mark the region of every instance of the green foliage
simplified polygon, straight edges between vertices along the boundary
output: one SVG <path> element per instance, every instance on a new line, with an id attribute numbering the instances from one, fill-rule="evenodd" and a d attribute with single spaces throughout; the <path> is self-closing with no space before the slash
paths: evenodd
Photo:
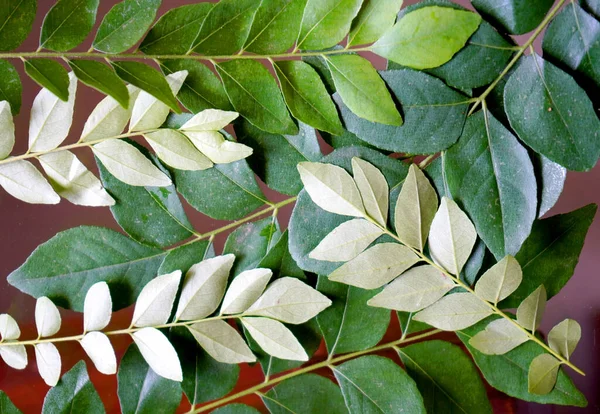
<path id="1" fill-rule="evenodd" d="M 0 409 L 2 413 L 11 414 L 21 414 L 21 411 L 16 408 L 16 407 L 9 398 L 3 391 L 0 391 Z"/>
<path id="2" fill-rule="evenodd" d="M 533 0 L 526 2 L 518 0 L 509 0 L 503 7 L 499 7 L 493 0 L 472 0 L 472 4 L 482 15 L 507 32 L 511 34 L 524 34 L 536 28 L 540 24 L 554 2 L 551 0 Z"/>
<path id="3" fill-rule="evenodd" d="M 49 90 L 63 101 L 67 101 L 69 94 L 68 90 L 69 86 L 69 80 L 67 72 L 61 64 L 55 61 L 47 59 L 33 59 L 25 61 L 24 65 L 27 75 L 41 86 Z"/>
<path id="4" fill-rule="evenodd" d="M 279 414 L 302 411 L 307 412 L 317 412 L 324 410 L 328 413 L 340 414 L 347 413 L 347 411 L 342 394 L 339 387 L 331 381 L 318 375 L 311 374 L 307 374 L 290 379 L 281 383 L 261 396 L 270 413 Z"/>
<path id="5" fill-rule="evenodd" d="M 27 37 L 31 29 L 36 14 L 37 4 L 37 0 L 27 0 L 18 2 L 12 1 L 5 3 L 0 11 L 0 50 L 12 50 L 20 46 Z"/>
<path id="6" fill-rule="evenodd" d="M 70 60 L 69 65 L 75 74 L 80 81 L 87 85 L 97 89 L 102 92 L 112 97 L 121 104 L 124 108 L 128 108 L 129 104 L 129 93 L 125 85 L 115 73 L 112 69 L 102 63 L 84 60 Z"/>
<path id="7" fill-rule="evenodd" d="M 99 0 L 61 0 L 52 7 L 46 16 L 43 23 L 40 38 L 40 47 L 61 52 L 72 49 L 81 43 L 90 32 L 94 26 Z"/>

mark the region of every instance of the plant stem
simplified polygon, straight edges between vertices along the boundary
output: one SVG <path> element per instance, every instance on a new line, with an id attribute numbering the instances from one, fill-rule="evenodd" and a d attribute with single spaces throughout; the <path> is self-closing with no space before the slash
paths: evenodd
<path id="1" fill-rule="evenodd" d="M 443 331 L 435 329 L 422 334 L 416 335 L 386 343 L 369 349 L 346 354 L 301 368 L 283 375 L 273 378 L 249 388 L 226 397 L 219 399 L 190 412 L 193 413 L 200 413 L 208 411 L 220 406 L 234 401 L 245 396 L 258 393 L 265 388 L 273 386 L 288 379 L 323 368 L 330 367 L 350 359 L 384 350 L 392 349 L 395 347 L 429 337 Z"/>

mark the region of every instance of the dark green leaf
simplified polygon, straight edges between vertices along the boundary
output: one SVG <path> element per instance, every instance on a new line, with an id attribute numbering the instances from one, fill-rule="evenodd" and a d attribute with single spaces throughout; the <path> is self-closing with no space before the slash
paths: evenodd
<path id="1" fill-rule="evenodd" d="M 188 75 L 184 83 L 177 96 L 183 105 L 193 113 L 197 113 L 205 109 L 212 109 L 231 110 L 232 107 L 226 94 L 223 85 L 217 76 L 207 67 L 198 61 L 181 59 L 183 60 L 172 60 L 161 62 L 161 66 L 167 75 L 182 70 L 188 70 Z"/>
<path id="2" fill-rule="evenodd" d="M 140 50 L 146 54 L 164 55 L 165 54 L 176 54 L 183 55 L 189 51 L 193 42 L 198 34 L 206 16 L 213 6 L 213 4 L 206 2 L 191 4 L 171 9 L 161 17 L 148 33 L 140 45 Z"/>
<path id="3" fill-rule="evenodd" d="M 468 118 L 459 142 L 446 152 L 444 170 L 451 193 L 456 201 L 462 205 L 476 226 L 479 235 L 498 260 L 507 255 L 515 255 L 529 234 L 534 220 L 537 216 L 537 185 L 532 163 L 526 150 L 511 133 L 485 109 Z"/>
<path id="4" fill-rule="evenodd" d="M 318 74 L 309 64 L 301 61 L 278 61 L 274 66 L 278 78 L 287 104 L 293 116 L 299 120 L 317 129 L 339 135 L 344 131 L 338 116 L 336 108 Z"/>
<path id="5" fill-rule="evenodd" d="M 502 355 L 485 355 L 469 345 L 469 340 L 476 334 L 484 329 L 489 322 L 498 318 L 492 316 L 467 329 L 457 332 L 459 337 L 473 356 L 474 360 L 488 383 L 495 388 L 513 397 L 528 401 L 544 404 L 552 404 L 584 407 L 588 404 L 582 393 L 578 391 L 568 376 L 561 370 L 555 387 L 550 393 L 543 395 L 529 394 L 528 389 L 528 370 L 532 360 L 537 356 L 545 352 L 538 344 L 529 341 Z"/>
<path id="6" fill-rule="evenodd" d="M 0 51 L 9 51 L 14 49 L 21 45 L 23 41 L 27 38 L 32 28 L 32 25 L 36 15 L 37 4 L 37 0 L 8 0 L 3 2 L 0 8 Z"/>
<path id="7" fill-rule="evenodd" d="M 234 60 L 226 62 L 215 65 L 223 81 L 226 92 L 235 110 L 260 129 L 277 134 L 297 134 L 298 130 L 288 113 L 284 100 L 275 80 L 260 62 L 252 60 Z"/>
<path id="8" fill-rule="evenodd" d="M 405 312 L 400 311 L 396 312 L 400 325 L 401 330 L 403 334 L 408 335 L 428 330 L 434 328 L 429 325 L 425 323 L 418 321 L 414 320 L 413 317 L 416 312 Z"/>
<path id="9" fill-rule="evenodd" d="M 366 302 L 381 290 L 366 290 L 331 281 L 325 276 L 319 276 L 317 286 L 318 290 L 332 300 L 332 305 L 317 316 L 317 322 L 325 340 L 329 355 L 347 353 L 367 349 L 378 344 L 387 330 L 390 319 L 390 312 L 386 309 L 368 306 Z"/>
<path id="10" fill-rule="evenodd" d="M 117 375 L 118 383 L 118 393 L 122 414 L 146 414 L 175 412 L 181 401 L 181 385 L 177 382 L 160 377 L 147 364 L 135 344 L 131 344 L 121 361 Z"/>
<path id="11" fill-rule="evenodd" d="M 377 356 L 363 356 L 333 368 L 335 376 L 342 390 L 348 409 L 351 413 L 389 413 L 401 407 L 403 411 L 410 413 L 426 413 L 422 398 L 414 381 L 397 365 L 392 360 Z"/>
<path id="12" fill-rule="evenodd" d="M 8 280 L 11 285 L 34 297 L 47 296 L 61 307 L 82 312 L 85 295 L 90 287 L 97 282 L 106 281 L 111 289 L 114 310 L 118 310 L 134 303 L 141 289 L 156 276 L 156 272 L 166 253 L 158 249 L 139 244 L 125 236 L 112 230 L 98 227 L 83 226 L 60 232 L 48 241 L 40 245 L 31 255 L 24 264 L 8 276 Z"/>
<path id="13" fill-rule="evenodd" d="M 263 0 L 257 11 L 247 40 L 243 50 L 258 54 L 273 54 L 284 53 L 293 46 L 298 36 L 303 13 L 307 0 Z"/>
<path id="14" fill-rule="evenodd" d="M 44 414 L 54 414 L 87 413 L 91 414 L 102 413 L 106 413 L 103 403 L 89 378 L 84 360 L 79 362 L 65 374 L 61 378 L 58 384 L 49 390 L 45 397 L 42 412 Z"/>
<path id="15" fill-rule="evenodd" d="M 117 62 L 111 62 L 118 76 L 125 81 L 147 92 L 166 104 L 176 113 L 180 113 L 179 105 L 164 76 L 157 70 L 140 62 L 128 61 L 119 61 Z"/>
<path id="16" fill-rule="evenodd" d="M 87 60 L 70 60 L 69 64 L 78 79 L 85 84 L 94 88 L 112 97 L 126 109 L 129 105 L 129 93 L 126 86 L 110 67 L 97 61 Z"/>
<path id="17" fill-rule="evenodd" d="M 442 341 L 435 340 L 411 345 L 397 350 L 409 375 L 414 379 L 423 398 L 427 412 L 436 413 L 452 413 L 456 412 L 469 413 L 492 413 L 492 408 L 486 394 L 485 387 L 474 364 L 458 346 Z"/>
<path id="18" fill-rule="evenodd" d="M 262 396 L 262 400 L 272 414 L 305 413 L 347 414 L 348 412 L 344 403 L 344 399 L 339 387 L 330 380 L 314 374 L 306 374 L 300 376 L 288 379 L 274 387 L 269 392 Z"/>
<path id="19" fill-rule="evenodd" d="M 161 4 L 161 0 L 125 0 L 120 3 L 116 4 L 105 16 L 98 30 L 92 46 L 97 50 L 107 53 L 114 54 L 124 52 L 138 42 L 153 22 L 157 11 Z"/>
<path id="20" fill-rule="evenodd" d="M 255 0 L 220 0 L 209 12 L 199 32 L 190 49 L 205 55 L 230 55 L 241 50 L 247 39 L 255 14 L 260 3 Z"/>
<path id="21" fill-rule="evenodd" d="M 259 414 L 260 412 L 254 408 L 243 404 L 235 403 L 237 404 L 231 404 L 220 408 L 212 412 L 214 414 Z"/>
<path id="22" fill-rule="evenodd" d="M 596 163 L 600 154 L 600 122 L 595 114 L 593 105 L 582 88 L 578 86 L 572 77 L 536 55 L 526 57 L 506 84 L 504 97 L 506 111 L 512 127 L 526 144 L 539 153 L 571 170 L 585 171 L 593 167 Z"/>
<path id="23" fill-rule="evenodd" d="M 478 239 L 468 260 L 461 272 L 460 276 L 461 280 L 465 281 L 468 285 L 472 286 L 475 282 L 480 271 L 483 265 L 486 254 L 487 249 L 485 243 L 480 239 Z"/>
<path id="24" fill-rule="evenodd" d="M 189 244 L 185 244 L 169 251 L 160 266 L 157 273 L 161 275 L 170 273 L 176 270 L 180 270 L 185 274 L 193 265 L 198 263 L 201 261 L 214 256 L 214 246 L 209 242 L 205 240 L 201 240 Z"/>
<path id="25" fill-rule="evenodd" d="M 12 402 L 6 393 L 2 391 L 0 391 L 0 412 L 3 414 L 20 414 L 22 413 Z"/>
<path id="26" fill-rule="evenodd" d="M 394 126 L 402 125 L 402 118 L 397 109 L 386 86 L 369 61 L 357 55 L 328 56 L 326 59 L 337 90 L 343 101 L 354 114 L 369 121 Z"/>
<path id="27" fill-rule="evenodd" d="M 512 34 L 524 34 L 534 29 L 540 24 L 554 2 L 554 0 L 529 0 L 525 1 L 519 0 L 508 0 L 500 4 L 495 0 L 470 0 L 474 7 L 487 19 Z"/>
<path id="28" fill-rule="evenodd" d="M 557 202 L 563 190 L 566 178 L 567 172 L 565 168 L 541 155 L 536 154 L 533 158 L 534 166 L 538 179 L 538 186 L 539 206 L 538 217 L 541 217 L 549 211 Z"/>
<path id="29" fill-rule="evenodd" d="M 296 135 L 282 135 L 270 134 L 255 127 L 247 121 L 242 121 L 235 124 L 235 130 L 238 141 L 253 148 L 253 155 L 247 159 L 254 172 L 271 188 L 279 192 L 290 195 L 296 195 L 303 187 L 295 166 L 300 162 L 319 160 L 322 156 L 318 140 L 314 129 L 305 124 L 299 123 L 300 133 Z"/>
<path id="30" fill-rule="evenodd" d="M 391 151 L 413 154 L 422 154 L 435 153 L 445 149 L 454 144 L 462 132 L 468 106 L 468 102 L 466 97 L 445 85 L 442 81 L 424 73 L 407 69 L 380 72 L 383 78 L 400 104 L 404 117 L 404 124 L 400 127 L 395 127 L 373 123 L 356 116 L 336 99 L 340 108 L 345 127 L 359 138 L 364 141 L 379 148 Z"/>
<path id="31" fill-rule="evenodd" d="M 584 243 L 586 235 L 595 215 L 597 207 L 594 203 L 566 214 L 556 215 L 546 219 L 535 222 L 530 235 L 523 245 L 516 257 L 523 270 L 523 281 L 517 290 L 508 298 L 501 303 L 502 308 L 514 308 L 540 285 L 544 284 L 549 298 L 557 294 L 572 276 Z"/>
<path id="32" fill-rule="evenodd" d="M 324 56 L 303 56 L 302 60 L 308 63 L 316 70 L 330 95 L 332 95 L 336 90 L 332 75 L 330 71 Z M 341 49 L 341 46 L 336 46 L 331 50 Z"/>
<path id="33" fill-rule="evenodd" d="M 600 18 L 600 1 L 598 0 L 581 0 L 581 4 L 584 9 L 595 16 L 596 18 Z"/>
<path id="34" fill-rule="evenodd" d="M 261 260 L 257 266 L 261 268 L 268 268 L 272 270 L 274 274 L 272 280 L 276 278 L 285 276 L 298 278 L 301 279 L 306 279 L 304 272 L 300 269 L 292 258 L 289 252 L 288 233 L 286 229 L 274 245 Z"/>
<path id="35" fill-rule="evenodd" d="M 389 29 L 394 25 L 397 13 L 399 12 L 403 2 L 402 0 L 366 0 L 363 4 L 357 16 L 352 22 L 351 29 L 348 38 L 348 45 L 352 46 L 368 44 L 376 41 Z"/>
<path id="36" fill-rule="evenodd" d="M 324 0 L 322 1 L 309 1 L 306 6 L 302 20 L 300 32 L 297 43 L 297 47 L 306 50 L 322 50 L 333 46 L 340 42 L 348 34 L 352 21 L 359 11 L 362 0 Z"/>
<path id="37" fill-rule="evenodd" d="M 369 148 L 376 149 L 375 147 L 361 140 L 354 134 L 346 130 L 345 130 L 343 134 L 338 136 L 329 134 L 321 131 L 321 135 L 325 142 L 335 149 L 352 146 L 363 146 Z"/>
<path id="38" fill-rule="evenodd" d="M 69 80 L 67 71 L 61 64 L 56 61 L 48 59 L 35 59 L 25 61 L 24 66 L 26 74 L 41 86 L 49 90 L 63 101 L 68 101 L 68 94 Z"/>
<path id="39" fill-rule="evenodd" d="M 55 4 L 45 16 L 41 31 L 40 40 L 40 47 L 61 52 L 67 51 L 79 45 L 87 36 L 94 26 L 99 0 L 60 0 Z"/>
<path id="40" fill-rule="evenodd" d="M 22 84 L 18 72 L 9 61 L 0 59 L 0 100 L 6 100 L 10 105 L 13 116 L 18 114 L 20 112 L 21 104 Z"/>

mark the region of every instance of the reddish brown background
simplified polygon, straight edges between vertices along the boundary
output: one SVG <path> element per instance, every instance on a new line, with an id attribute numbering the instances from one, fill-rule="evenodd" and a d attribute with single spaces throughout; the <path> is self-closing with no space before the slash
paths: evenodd
<path id="1" fill-rule="evenodd" d="M 119 230 L 108 208 L 92 208 L 75 206 L 64 200 L 57 206 L 30 205 L 16 200 L 0 189 L 0 227 L 2 231 L 0 239 L 0 313 L 8 312 L 16 318 L 23 330 L 23 338 L 35 338 L 33 315 L 35 300 L 6 284 L 6 276 L 20 265 L 36 247 L 60 231 L 80 225 L 93 225 L 104 226 Z M 597 276 L 600 265 L 598 250 L 600 243 L 600 220 L 596 220 L 592 226 L 574 276 L 561 293 L 552 299 L 546 313 L 542 329 L 545 333 L 555 324 L 568 317 L 579 321 L 583 329 L 582 340 L 572 360 L 588 374 L 585 378 L 571 372 L 575 382 L 590 401 L 587 409 L 544 406 L 519 402 L 502 401 L 494 394 L 495 412 L 506 412 L 515 408 L 520 413 L 579 413 L 600 411 L 599 385 L 600 315 L 600 281 Z M 0 389 L 6 391 L 18 407 L 26 413 L 35 413 L 40 411 L 44 396 L 48 389 L 37 373 L 33 355 L 30 351 L 30 364 L 25 371 L 12 370 L 0 362 Z M 587 173 L 569 173 L 564 193 L 550 215 L 570 211 L 590 203 L 600 203 L 600 195 L 597 184 L 600 179 L 600 166 Z M 26 77 L 22 76 L 24 92 L 21 114 L 16 118 L 17 142 L 15 153 L 23 153 L 26 149 L 29 115 L 29 109 L 39 87 Z M 80 83 L 75 110 L 75 118 L 69 142 L 76 140 L 89 113 L 101 98 L 100 94 Z M 90 375 L 107 406 L 107 413 L 119 412 L 116 396 L 116 378 L 99 375 L 88 360 Z M 54 1 L 38 1 L 38 15 L 33 32 L 21 49 L 35 51 L 43 17 Z M 63 373 L 85 355 L 76 344 L 60 344 L 59 349 L 63 358 Z M 188 207 L 191 222 L 201 231 L 221 227 L 223 223 L 208 218 Z M 77 334 L 81 332 L 81 316 L 72 312 L 62 311 L 64 322 L 62 334 Z M 128 310 L 115 313 L 110 327 L 124 327 L 128 325 Z M 176 6 L 198 2 L 193 0 L 164 0 L 159 15 Z M 241 381 L 246 384 L 257 382 L 260 378 L 258 370 L 245 370 Z M 77 152 L 84 163 L 95 171 L 90 151 L 85 149 Z M 114 0 L 101 0 L 98 16 L 102 16 L 118 1 Z M 121 356 L 129 341 L 123 338 L 115 343 L 118 355 Z M 287 206 L 279 216 L 285 224 L 292 208 Z M 217 250 L 221 249 L 225 234 L 216 239 Z M 265 189 L 267 195 L 274 200 L 281 196 Z M 92 34 L 80 50 L 87 50 L 93 37 Z M 381 68 L 385 61 L 375 57 L 372 61 Z M 458 3 L 469 6 L 468 0 L 459 0 Z M 22 74 L 22 64 L 13 62 Z M 405 4 L 415 4 L 418 0 L 408 0 Z"/>

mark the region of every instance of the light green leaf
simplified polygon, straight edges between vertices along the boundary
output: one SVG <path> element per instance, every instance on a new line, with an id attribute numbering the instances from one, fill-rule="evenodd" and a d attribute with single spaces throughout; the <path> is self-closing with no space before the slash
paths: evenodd
<path id="1" fill-rule="evenodd" d="M 524 331 L 520 329 L 507 319 L 501 318 L 493 321 L 488 324 L 485 329 L 479 332 L 469 340 L 469 345 L 481 352 L 487 355 L 501 355 L 506 353 L 529 340 L 528 336 Z"/>
<path id="2" fill-rule="evenodd" d="M 29 203 L 40 204 L 56 204 L 60 202 L 60 198 L 39 171 L 29 161 L 19 160 L 0 165 L 0 184 L 9 194 L 18 199 Z"/>
<path id="3" fill-rule="evenodd" d="M 556 384 L 558 372 L 560 365 L 560 361 L 553 356 L 545 353 L 536 357 L 531 363 L 528 374 L 528 392 L 535 394 L 546 394 L 550 393 Z"/>
<path id="4" fill-rule="evenodd" d="M 59 352 L 54 344 L 49 342 L 47 343 L 39 343 L 34 346 L 38 372 L 46 384 L 51 387 L 56 386 L 60 377 L 61 369 L 61 360 Z"/>
<path id="5" fill-rule="evenodd" d="M 40 40 L 40 47 L 60 52 L 68 51 L 82 43 L 94 26 L 99 0 L 61 0 L 54 5 L 47 14 L 44 19 L 41 31 Z"/>
<path id="6" fill-rule="evenodd" d="M 5 392 L 1 391 L 0 392 L 0 407 L 2 410 L 3 414 L 22 414 L 22 412 L 16 407 L 15 406 Z M 35 0 L 34 3 L 35 5 Z"/>
<path id="7" fill-rule="evenodd" d="M 326 61 L 334 81 L 336 89 L 344 102 L 352 112 L 360 117 L 373 122 L 395 126 L 402 126 L 402 118 L 395 105 L 385 84 L 369 61 L 357 55 L 339 55 L 335 56 L 327 56 Z"/>
<path id="8" fill-rule="evenodd" d="M 361 6 L 362 0 L 308 0 L 304 12 L 299 36 L 297 42 L 297 47 L 306 50 L 320 50 L 332 47 L 341 41 L 346 36 L 350 29 L 351 22 L 357 14 Z"/>
<path id="9" fill-rule="evenodd" d="M 204 170 L 213 166 L 212 162 L 192 145 L 185 135 L 176 130 L 170 129 L 161 129 L 157 131 L 145 134 L 144 136 L 159 158 L 171 167 L 183 170 Z"/>
<path id="10" fill-rule="evenodd" d="M 241 160 L 248 157 L 252 154 L 252 148 L 239 143 L 226 140 L 220 132 L 216 131 L 195 132 L 185 131 L 184 134 L 189 138 L 193 145 L 205 155 L 209 159 L 216 164 L 226 164 Z"/>
<path id="11" fill-rule="evenodd" d="M 427 307 L 436 302 L 456 286 L 451 279 L 444 275 L 437 269 L 429 265 L 415 267 L 409 270 L 402 275 L 387 286 L 382 291 L 366 303 L 370 306 L 392 309 L 398 311 L 415 312 Z"/>
<path id="12" fill-rule="evenodd" d="M 27 367 L 28 361 L 27 353 L 26 349 L 24 345 L 10 345 L 6 344 L 0 348 L 0 356 L 5 363 L 12 368 L 21 370 Z"/>
<path id="13" fill-rule="evenodd" d="M 443 197 L 439 208 L 431 224 L 431 228 L 429 236 L 429 246 L 432 257 L 436 263 L 442 266 L 454 275 L 458 275 L 467 261 L 470 255 L 477 238 L 477 234 L 473 225 L 467 216 L 458 206 L 454 201 L 446 197 Z"/>
<path id="14" fill-rule="evenodd" d="M 0 160 L 1 160 L 9 156 L 13 149 L 15 141 L 15 128 L 11 110 L 10 103 L 6 101 L 1 101 L 0 104 Z"/>
<path id="15" fill-rule="evenodd" d="M 420 258 L 408 248 L 397 243 L 379 243 L 360 254 L 352 260 L 339 267 L 328 276 L 330 280 L 339 282 L 366 289 L 373 289 L 378 288 L 391 281 L 415 264 L 420 261 Z"/>
<path id="16" fill-rule="evenodd" d="M 37 0 L 23 0 L 11 1 L 9 0 L 3 4 L 0 10 L 0 50 L 5 51 L 9 51 L 17 48 L 28 37 L 35 19 L 37 6 Z"/>
<path id="17" fill-rule="evenodd" d="M 226 322 L 222 320 L 213 320 L 211 321 L 199 322 L 187 327 L 188 329 L 204 350 L 212 357 L 219 362 L 231 364 L 248 363 L 255 362 L 256 358 L 250 349 L 236 330 Z"/>
<path id="18" fill-rule="evenodd" d="M 136 302 L 132 319 L 131 325 L 137 327 L 156 326 L 164 324 L 168 321 L 178 289 L 182 273 L 179 269 L 174 272 L 156 277 L 145 286 L 140 293 Z"/>
<path id="19" fill-rule="evenodd" d="M 126 86 L 111 68 L 97 61 L 76 59 L 68 62 L 74 73 L 80 81 L 87 85 L 96 89 L 103 93 L 112 97 L 124 108 L 129 108 L 129 92 Z"/>
<path id="20" fill-rule="evenodd" d="M 581 337 L 581 327 L 578 322 L 572 319 L 566 319 L 561 322 L 552 328 L 548 335 L 548 343 L 550 347 L 568 360 L 578 344 Z"/>
<path id="21" fill-rule="evenodd" d="M 417 249 L 422 252 L 433 221 L 436 214 L 438 202 L 437 194 L 427 178 L 424 174 L 415 164 L 411 164 L 408 175 L 405 180 L 397 200 L 395 208 L 394 223 L 397 235 L 402 242 Z"/>
<path id="22" fill-rule="evenodd" d="M 366 220 L 362 219 L 354 219 L 345 222 L 338 226 L 321 241 L 314 250 L 310 251 L 309 258 L 317 260 L 335 262 L 345 262 L 353 259 L 367 248 L 371 243 L 384 234 L 383 230 Z"/>
<path id="23" fill-rule="evenodd" d="M 261 296 L 274 273 L 269 269 L 258 268 L 244 271 L 235 277 L 228 288 L 222 303 L 220 314 L 232 314 L 241 313 L 245 311 Z"/>
<path id="24" fill-rule="evenodd" d="M 29 60 L 25 60 L 24 65 L 25 71 L 28 76 L 42 87 L 47 89 L 55 95 L 61 100 L 66 102 L 69 97 L 69 77 L 67 71 L 61 64 L 54 60 L 48 59 L 33 59 Z"/>
<path id="25" fill-rule="evenodd" d="M 6 60 L 0 59 L 0 100 L 5 100 L 10 103 L 13 115 L 17 115 L 20 111 L 22 100 L 21 93 L 22 95 L 22 86 L 19 74 L 13 65 Z"/>
<path id="26" fill-rule="evenodd" d="M 92 361 L 98 371 L 106 375 L 114 375 L 117 371 L 117 363 L 115 353 L 110 341 L 104 333 L 95 331 L 86 334 L 80 342 L 81 346 Z"/>
<path id="27" fill-rule="evenodd" d="M 484 302 L 473 294 L 464 292 L 466 293 L 456 293 L 447 295 L 437 302 L 416 314 L 414 320 L 426 323 L 439 329 L 450 331 L 460 330 L 469 327 L 493 313 L 491 308 Z"/>
<path id="28" fill-rule="evenodd" d="M 481 17 L 471 12 L 445 7 L 432 6 L 418 9 L 403 16 L 395 26 L 373 45 L 370 49 L 379 55 L 402 65 L 417 69 L 424 69 L 437 67 L 449 61 L 455 53 L 463 47 L 469 38 L 477 29 L 481 21 Z"/>
<path id="29" fill-rule="evenodd" d="M 165 335 L 158 330 L 152 327 L 145 327 L 140 330 L 135 332 L 131 335 L 133 339 L 144 359 L 156 374 L 168 379 L 181 382 L 182 380 L 182 372 L 179 359 L 175 350 Z"/>
<path id="30" fill-rule="evenodd" d="M 352 168 L 354 179 L 361 195 L 367 215 L 376 221 L 383 228 L 387 228 L 387 220 L 389 204 L 389 188 L 385 178 L 379 169 L 368 162 L 356 157 L 352 159 Z"/>
<path id="31" fill-rule="evenodd" d="M 523 300 L 517 309 L 517 322 L 525 328 L 533 332 L 536 331 L 540 323 L 544 313 L 546 305 L 547 297 L 546 291 L 544 285 L 540 285 L 536 290 Z"/>
<path id="32" fill-rule="evenodd" d="M 195 132 L 214 131 L 218 131 L 224 128 L 238 118 L 239 114 L 237 112 L 218 110 L 220 109 L 206 109 L 196 114 L 181 126 L 179 129 L 185 132 L 191 131 Z"/>
<path id="33" fill-rule="evenodd" d="M 108 286 L 106 282 L 102 281 L 96 283 L 89 288 L 86 294 L 84 302 L 84 324 L 83 322 L 84 331 L 99 331 L 105 328 L 110 321 L 112 312 L 112 300 Z"/>
<path id="34" fill-rule="evenodd" d="M 2 341 L 15 340 L 19 338 L 21 334 L 19 327 L 17 323 L 13 317 L 8 314 L 0 314 L 0 334 Z"/>
<path id="35" fill-rule="evenodd" d="M 542 21 L 554 3 L 553 0 L 530 0 L 526 2 L 522 2 L 518 0 L 509 0 L 504 2 L 501 7 L 493 0 L 472 0 L 473 6 L 483 15 L 493 22 L 512 34 L 524 34 L 536 28 Z"/>
<path id="36" fill-rule="evenodd" d="M 281 359 L 301 361 L 307 361 L 309 358 L 304 349 L 293 333 L 280 322 L 271 319 L 258 317 L 245 317 L 240 319 L 243 325 L 252 337 L 264 351 L 273 356 Z"/>
<path id="37" fill-rule="evenodd" d="M 484 273 L 477 282 L 475 286 L 475 293 L 481 298 L 489 302 L 496 304 L 510 295 L 518 288 L 522 280 L 522 271 L 520 265 L 513 256 L 507 256 Z"/>
<path id="38" fill-rule="evenodd" d="M 377 41 L 384 33 L 394 25 L 396 17 L 403 3 L 403 0 L 368 0 L 363 2 L 360 12 L 352 22 L 352 26 L 348 38 L 348 46 L 365 45 Z"/>

